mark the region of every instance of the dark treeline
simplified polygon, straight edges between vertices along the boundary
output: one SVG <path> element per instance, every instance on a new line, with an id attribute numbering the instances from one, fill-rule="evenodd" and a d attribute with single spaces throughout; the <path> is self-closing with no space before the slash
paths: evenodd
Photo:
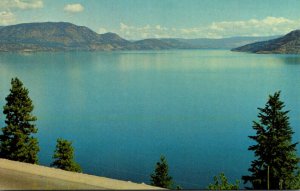
<path id="1" fill-rule="evenodd" d="M 249 174 L 242 177 L 244 184 L 250 183 L 250 187 L 246 187 L 246 189 L 261 189 L 265 190 L 290 189 L 300 189 L 300 172 L 299 165 L 300 159 L 297 155 L 296 148 L 297 143 L 292 143 L 292 136 L 294 133 L 290 125 L 288 115 L 289 111 L 284 111 L 285 104 L 280 99 L 280 91 L 273 94 L 275 95 L 270 95 L 264 108 L 258 108 L 258 121 L 253 122 L 253 128 L 257 134 L 249 136 L 256 144 L 249 146 L 248 150 L 254 152 L 255 157 L 249 169 Z M 9 95 L 6 98 L 6 104 L 3 108 L 3 113 L 5 116 L 5 125 L 2 129 L 2 133 L 0 136 L 0 157 L 2 158 L 29 163 L 38 164 L 38 155 L 39 150 L 38 141 L 34 135 L 38 130 L 34 122 L 38 119 L 31 114 L 34 108 L 32 101 L 29 96 L 29 92 L 18 78 L 11 79 L 11 87 Z M 58 137 L 56 146 L 53 156 L 53 161 L 50 166 L 65 170 L 77 172 L 82 172 L 81 167 L 74 160 L 74 150 L 70 141 Z M 159 162 L 156 163 L 155 170 L 150 176 L 151 185 L 171 189 L 181 189 L 181 187 L 173 182 L 172 178 L 169 174 L 169 169 L 166 158 L 162 155 Z M 239 189 L 239 179 L 234 183 L 229 183 L 224 173 L 220 173 L 219 175 L 214 177 L 214 181 L 207 188 L 211 190 L 235 190 Z"/>

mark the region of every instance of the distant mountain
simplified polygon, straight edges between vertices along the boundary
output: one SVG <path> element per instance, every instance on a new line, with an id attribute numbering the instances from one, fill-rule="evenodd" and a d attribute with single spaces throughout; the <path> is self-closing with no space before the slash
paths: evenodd
<path id="1" fill-rule="evenodd" d="M 113 33 L 98 34 L 85 26 L 78 26 L 71 23 L 63 22 L 45 22 L 43 23 L 29 23 L 13 25 L 2 27 L 0 27 L 0 52 L 7 51 L 64 51 L 85 50 L 89 51 L 104 50 L 152 50 L 175 49 L 202 49 L 206 48 L 223 49 L 228 49 L 254 42 L 264 40 L 268 40 L 276 37 L 238 37 L 219 39 L 183 39 L 177 38 L 151 39 L 147 39 L 135 41 L 129 41 L 120 37 L 117 34 Z"/>
<path id="2" fill-rule="evenodd" d="M 245 45 L 237 48 L 231 49 L 234 51 L 248 52 L 255 53 L 270 54 L 268 53 L 281 54 L 300 54 L 300 30 L 296 30 L 289 33 L 282 37 L 267 41 L 258 42 L 250 44 Z"/>
<path id="3" fill-rule="evenodd" d="M 109 32 L 109 33 L 102 34 L 98 35 L 99 41 L 99 42 L 104 43 L 113 43 L 122 45 L 126 45 L 130 42 L 122 38 L 118 35 L 114 33 Z"/>
<path id="4" fill-rule="evenodd" d="M 141 40 L 133 42 L 125 48 L 131 50 L 156 50 L 166 49 L 170 49 L 174 48 L 170 46 L 170 44 L 164 42 L 158 39 L 143 39 L 145 40 Z"/>
<path id="5" fill-rule="evenodd" d="M 199 48 L 216 49 L 230 49 L 241 46 L 247 44 L 260 41 L 268 40 L 280 37 L 278 36 L 270 36 L 268 37 L 235 37 L 216 39 L 203 38 L 195 39 L 177 39 L 181 42 L 183 42 L 190 45 L 191 47 L 199 49 Z"/>
<path id="6" fill-rule="evenodd" d="M 83 26 L 78 26 L 70 23 L 62 22 L 55 23 L 53 22 L 47 22 L 45 23 L 30 23 L 7 26 L 0 29 L 0 51 L 47 51 L 70 50 L 112 50 L 121 49 L 126 42 L 129 42 L 113 33 L 109 33 L 100 35 L 96 33 L 88 28 Z"/>
<path id="7" fill-rule="evenodd" d="M 126 48 L 130 50 L 158 50 L 175 49 L 189 49 L 193 48 L 189 45 L 185 43 L 179 41 L 175 39 L 143 39 L 145 40 L 141 40 L 132 42 L 132 44 L 128 45 Z"/>
<path id="8" fill-rule="evenodd" d="M 250 43 L 264 40 L 268 40 L 273 39 L 278 37 L 280 36 L 272 36 L 268 37 L 234 37 L 230 38 L 214 39 L 205 38 L 193 39 L 171 38 L 151 39 L 147 39 L 134 42 L 131 46 L 131 48 L 136 49 L 230 49 Z"/>

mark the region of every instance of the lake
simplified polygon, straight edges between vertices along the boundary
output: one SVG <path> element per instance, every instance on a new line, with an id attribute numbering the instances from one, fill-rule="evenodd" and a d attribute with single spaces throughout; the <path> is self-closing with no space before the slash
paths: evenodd
<path id="1" fill-rule="evenodd" d="M 73 141 L 76 159 L 85 173 L 125 180 L 149 183 L 149 178 L 161 154 L 167 158 L 171 175 L 176 183 L 185 188 L 205 188 L 213 181 L 213 177 L 223 171 L 231 182 L 246 174 L 254 155 L 246 149 L 253 143 L 247 136 L 255 133 L 252 129 L 252 121 L 257 119 L 258 107 L 264 107 L 269 94 L 282 90 L 281 98 L 286 104 L 286 110 L 291 110 L 289 114 L 291 125 L 295 133 L 293 137 L 294 141 L 300 141 L 300 55 L 261 55 L 232 52 L 228 50 L 173 50 L 171 51 L 135 51 L 113 52 L 71 52 L 26 54 L 10 53 L 0 53 L 0 106 L 5 105 L 5 98 L 9 92 L 11 78 L 19 77 L 30 92 L 30 96 L 35 106 L 34 113 L 37 117 L 38 138 L 40 147 L 39 160 L 42 165 L 50 165 L 57 138 L 61 137 Z M 4 117 L 1 111 L 0 126 L 4 126 Z M 300 149 L 298 144 L 298 155 Z"/>

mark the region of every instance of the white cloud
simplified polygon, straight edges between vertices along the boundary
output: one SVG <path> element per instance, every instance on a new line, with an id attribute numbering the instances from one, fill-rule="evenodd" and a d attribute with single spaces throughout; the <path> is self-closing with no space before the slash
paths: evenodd
<path id="1" fill-rule="evenodd" d="M 14 13 L 15 10 L 19 9 L 23 10 L 32 9 L 36 9 L 43 8 L 43 0 L 0 0 L 0 25 L 8 25 L 16 23 L 17 19 L 16 15 Z"/>
<path id="2" fill-rule="evenodd" d="M 15 23 L 16 19 L 15 15 L 11 12 L 9 11 L 3 11 L 1 12 L 0 13 L 0 25 L 7 25 Z"/>
<path id="3" fill-rule="evenodd" d="M 277 25 L 287 23 L 293 23 L 293 21 L 285 18 L 283 17 L 268 17 L 264 19 L 263 18 L 263 22 L 264 24 L 273 25 Z"/>
<path id="4" fill-rule="evenodd" d="M 64 10 L 64 11 L 72 13 L 76 13 L 81 12 L 85 9 L 84 8 L 81 4 L 77 3 L 75 4 L 69 4 L 65 5 Z"/>
<path id="5" fill-rule="evenodd" d="M 300 20 L 293 20 L 282 17 L 268 17 L 261 19 L 252 19 L 241 21 L 230 21 L 214 22 L 206 26 L 202 26 L 189 28 L 169 28 L 159 25 L 153 25 L 137 26 L 129 25 L 124 23 L 120 23 L 120 27 L 118 30 L 114 31 L 123 37 L 129 39 L 157 38 L 219 38 L 229 37 L 236 36 L 260 36 L 281 35 L 300 28 Z"/>
<path id="6" fill-rule="evenodd" d="M 231 36 L 253 36 L 253 34 L 260 35 L 258 36 L 278 35 L 287 33 L 300 27 L 300 23 L 299 22 L 300 20 L 292 20 L 282 17 L 267 17 L 265 18 L 260 20 L 256 19 L 252 19 L 244 21 L 229 21 L 217 22 L 213 23 L 209 26 L 208 26 L 206 30 L 208 30 L 214 34 L 224 36 L 226 37 Z"/>
<path id="7" fill-rule="evenodd" d="M 152 25 L 147 25 L 139 27 L 134 26 L 130 26 L 126 24 L 122 23 L 120 23 L 120 28 L 117 30 L 119 31 L 115 31 L 123 37 L 130 39 L 152 38 L 169 38 L 170 36 L 168 33 L 170 29 L 167 28 L 160 25 L 150 26 Z"/>
<path id="8" fill-rule="evenodd" d="M 0 8 L 3 9 L 33 9 L 42 8 L 43 6 L 43 0 L 0 0 Z"/>
<path id="9" fill-rule="evenodd" d="M 98 30 L 99 35 L 100 34 L 103 34 L 108 32 L 109 31 L 105 28 L 100 27 Z"/>

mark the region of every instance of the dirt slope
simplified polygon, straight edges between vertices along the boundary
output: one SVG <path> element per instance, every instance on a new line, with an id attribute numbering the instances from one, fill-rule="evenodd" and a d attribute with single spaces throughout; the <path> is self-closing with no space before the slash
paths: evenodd
<path id="1" fill-rule="evenodd" d="M 129 190 L 136 189 L 142 190 L 151 189 L 160 189 L 158 188 L 143 184 L 139 184 L 125 181 L 117 180 L 85 174 L 79 173 L 70 172 L 58 169 L 42 166 L 12 161 L 4 159 L 0 159 L 0 190 L 17 189 L 27 190 L 52 189 L 97 189 L 125 189 Z"/>

